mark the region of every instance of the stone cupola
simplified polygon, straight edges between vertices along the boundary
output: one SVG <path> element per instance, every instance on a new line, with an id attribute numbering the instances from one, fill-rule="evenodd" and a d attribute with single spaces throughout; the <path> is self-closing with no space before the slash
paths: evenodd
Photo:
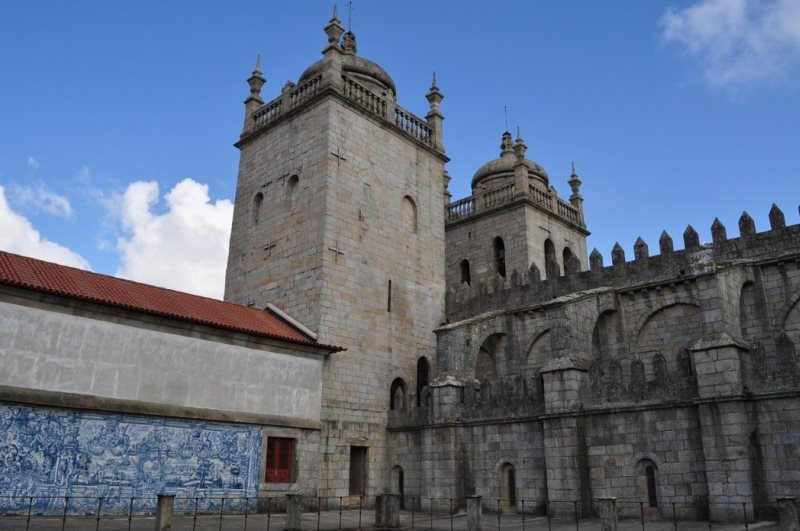
<path id="1" fill-rule="evenodd" d="M 472 180 L 472 188 L 473 194 L 480 190 L 487 190 L 499 187 L 514 182 L 515 167 L 519 158 L 514 149 L 515 145 L 510 132 L 506 131 L 502 136 L 500 157 L 488 162 L 480 167 L 475 173 Z M 523 157 L 522 162 L 527 170 L 529 183 L 546 191 L 549 187 L 549 177 L 546 171 L 536 162 Z"/>

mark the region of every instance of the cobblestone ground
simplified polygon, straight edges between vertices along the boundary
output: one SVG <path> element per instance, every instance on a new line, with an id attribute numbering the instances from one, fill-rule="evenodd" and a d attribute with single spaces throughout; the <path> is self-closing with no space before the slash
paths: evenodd
<path id="1" fill-rule="evenodd" d="M 32 519 L 28 528 L 26 518 L 12 517 L 0 517 L 0 530 L 6 531 L 41 530 L 143 530 L 152 531 L 154 527 L 154 518 L 134 517 L 130 522 L 125 517 L 107 517 L 97 521 L 95 517 L 73 517 L 67 517 L 66 523 L 59 517 L 37 517 Z M 194 530 L 199 531 L 223 530 L 280 531 L 284 529 L 284 515 L 249 515 L 246 520 L 243 515 L 215 516 L 176 516 L 172 523 L 172 531 Z M 553 519 L 549 521 L 546 517 L 539 517 L 504 514 L 498 519 L 496 514 L 483 514 L 481 527 L 485 530 L 531 531 L 538 530 L 561 531 L 592 531 L 601 529 L 598 519 L 582 519 L 577 523 L 571 519 Z M 722 524 L 693 521 L 678 521 L 676 525 L 666 520 L 646 520 L 643 526 L 640 520 L 622 520 L 619 524 L 620 531 L 657 531 L 694 530 L 700 531 L 771 530 L 780 529 L 775 522 L 750 523 L 746 528 L 743 524 Z M 302 529 L 310 531 L 321 530 L 373 528 L 374 512 L 365 510 L 359 515 L 358 511 L 346 510 L 340 514 L 337 510 L 318 513 L 303 513 Z M 453 515 L 434 515 L 432 521 L 430 515 L 403 511 L 400 516 L 402 529 L 432 529 L 438 531 L 463 530 L 467 528 L 466 515 L 462 513 Z"/>

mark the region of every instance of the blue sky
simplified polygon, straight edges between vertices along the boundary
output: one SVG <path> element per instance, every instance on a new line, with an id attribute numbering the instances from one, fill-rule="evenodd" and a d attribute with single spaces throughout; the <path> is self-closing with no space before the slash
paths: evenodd
<path id="1" fill-rule="evenodd" d="M 561 195 L 567 197 L 570 163 L 574 160 L 583 183 L 589 242 L 607 257 L 618 240 L 631 258 L 633 242 L 641 235 L 656 255 L 660 232 L 666 229 L 682 249 L 681 233 L 690 222 L 708 242 L 711 222 L 718 216 L 734 238 L 740 213 L 747 209 L 761 231 L 768 227 L 767 214 L 773 201 L 783 208 L 789 223 L 797 223 L 800 198 L 800 0 L 550 1 L 505 3 L 417 0 L 398 2 L 359 0 L 353 3 L 352 24 L 360 54 L 381 64 L 397 82 L 399 104 L 422 116 L 427 110 L 426 94 L 434 69 L 444 96 L 445 139 L 453 199 L 468 195 L 471 176 L 481 164 L 498 156 L 506 106 L 510 130 L 520 126 L 530 157 L 544 166 Z M 234 143 L 241 129 L 248 77 L 260 52 L 267 83 L 261 95 L 272 100 L 286 80 L 293 80 L 318 57 L 326 42 L 322 29 L 330 17 L 333 2 L 88 1 L 56 2 L 9 0 L 0 7 L 0 248 L 189 291 L 220 297 L 238 158 Z M 341 2 L 339 13 L 347 26 L 347 5 Z"/>

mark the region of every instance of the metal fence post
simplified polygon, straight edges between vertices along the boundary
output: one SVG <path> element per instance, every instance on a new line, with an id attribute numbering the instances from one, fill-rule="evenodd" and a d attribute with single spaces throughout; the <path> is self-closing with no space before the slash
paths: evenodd
<path id="1" fill-rule="evenodd" d="M 415 509 L 415 505 L 414 498 L 412 495 L 411 500 L 411 529 L 414 529 Z"/>
<path id="2" fill-rule="evenodd" d="M 193 525 L 192 530 L 195 531 L 196 527 L 197 517 L 197 512 L 199 500 L 196 496 L 195 501 L 193 516 Z"/>
<path id="3" fill-rule="evenodd" d="M 551 522 L 551 512 L 550 503 L 548 499 L 545 503 L 546 503 L 546 508 L 548 523 L 548 531 L 552 531 Z"/>
<path id="4" fill-rule="evenodd" d="M 363 495 L 360 495 L 359 498 L 359 529 L 361 529 L 362 525 L 362 511 L 363 499 Z"/>
<path id="5" fill-rule="evenodd" d="M 339 502 L 340 500 L 339 509 L 339 529 L 342 529 L 342 511 L 343 497 L 340 496 Z"/>
<path id="6" fill-rule="evenodd" d="M 318 497 L 318 508 L 317 531 L 321 530 L 320 529 L 320 525 L 321 509 L 321 502 L 322 498 L 320 497 Z"/>
<path id="7" fill-rule="evenodd" d="M 99 529 L 99 525 L 101 516 L 102 504 L 102 497 L 98 497 L 98 505 L 96 521 L 96 531 L 100 530 Z"/>
<path id="8" fill-rule="evenodd" d="M 745 526 L 745 531 L 749 531 L 748 521 L 746 505 L 746 502 L 742 502 L 743 516 L 743 518 Z"/>
<path id="9" fill-rule="evenodd" d="M 522 531 L 525 531 L 525 514 L 524 505 L 525 501 L 523 500 L 521 500 L 521 504 L 522 522 Z"/>
<path id="10" fill-rule="evenodd" d="M 222 524 L 224 508 L 225 499 L 224 496 L 221 500 L 221 505 L 219 519 L 219 531 L 222 531 Z"/>
<path id="11" fill-rule="evenodd" d="M 675 502 L 671 503 L 673 518 L 673 526 L 676 531 L 677 531 L 677 519 L 676 515 Z M 711 521 L 709 517 L 709 519 L 709 525 Z"/>
<path id="12" fill-rule="evenodd" d="M 267 531 L 269 531 L 270 527 L 271 513 L 271 504 L 272 498 L 268 497 L 267 500 Z"/>
<path id="13" fill-rule="evenodd" d="M 128 531 L 132 530 L 131 529 L 132 521 L 132 515 L 134 499 L 135 498 L 131 497 L 129 506 L 128 521 Z"/>
<path id="14" fill-rule="evenodd" d="M 248 530 L 247 529 L 247 525 L 249 506 L 249 497 L 246 497 L 245 500 L 244 521 L 244 531 Z"/>
<path id="15" fill-rule="evenodd" d="M 33 498 L 31 495 L 29 498 L 29 505 L 27 515 L 26 527 L 26 531 L 28 531 L 30 526 L 31 514 L 32 510 Z"/>
<path id="16" fill-rule="evenodd" d="M 69 498 L 68 496 L 65 496 L 65 503 L 62 520 L 62 531 L 64 531 L 66 523 L 67 515 L 68 508 Z"/>
<path id="17" fill-rule="evenodd" d="M 430 501 L 430 528 L 432 531 L 433 527 L 433 498 L 431 498 Z"/>
<path id="18" fill-rule="evenodd" d="M 501 500 L 497 498 L 497 515 L 498 529 L 500 529 L 501 519 L 501 504 L 500 506 Z"/>
<path id="19" fill-rule="evenodd" d="M 578 505 L 578 501 L 576 500 L 573 502 L 574 506 L 575 522 L 576 526 L 576 530 L 580 529 L 579 528 L 579 520 Z"/>

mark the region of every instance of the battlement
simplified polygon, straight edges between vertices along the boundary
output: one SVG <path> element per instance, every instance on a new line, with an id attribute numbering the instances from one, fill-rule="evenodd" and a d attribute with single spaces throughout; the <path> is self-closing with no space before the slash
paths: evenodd
<path id="1" fill-rule="evenodd" d="M 694 278 L 708 274 L 739 261 L 765 262 L 800 261 L 800 224 L 786 227 L 784 213 L 774 204 L 769 214 L 771 230 L 758 233 L 751 217 L 744 211 L 739 221 L 740 237 L 728 239 L 726 229 L 717 218 L 711 226 L 712 244 L 701 244 L 697 233 L 690 224 L 684 233 L 684 250 L 674 250 L 672 238 L 664 231 L 659 240 L 660 255 L 650 256 L 647 244 L 640 238 L 634 243 L 634 260 L 626 261 L 624 249 L 617 243 L 612 250 L 612 265 L 604 266 L 602 256 L 595 248 L 590 255 L 588 271 L 574 272 L 556 278 L 541 280 L 539 271 L 535 266 L 525 272 L 514 271 L 506 279 L 494 274 L 478 276 L 469 283 L 447 287 L 446 314 L 448 322 L 458 321 L 492 310 L 513 310 L 537 306 L 569 294 L 605 287 L 623 291 L 664 284 L 687 282 Z"/>

